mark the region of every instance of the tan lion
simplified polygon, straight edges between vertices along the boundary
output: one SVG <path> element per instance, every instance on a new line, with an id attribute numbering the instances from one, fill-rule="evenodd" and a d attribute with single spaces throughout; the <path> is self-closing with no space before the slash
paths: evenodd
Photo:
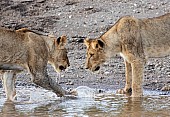
<path id="1" fill-rule="evenodd" d="M 25 69 L 30 73 L 32 77 L 32 81 L 36 84 L 46 89 L 51 90 L 57 94 L 59 96 L 63 96 L 69 92 L 66 91 L 52 79 L 48 77 L 47 70 L 47 64 L 48 62 L 53 66 L 55 70 L 59 72 L 66 69 L 69 65 L 69 61 L 67 55 L 67 51 L 65 47 L 67 40 L 66 36 L 62 36 L 57 39 L 53 36 L 45 36 L 34 32 L 25 28 L 21 29 L 15 31 L 3 28 L 0 28 L 0 70 L 4 71 L 3 76 L 3 80 L 5 91 L 6 91 L 7 99 L 12 100 L 15 96 L 16 93 L 14 84 L 15 76 L 16 72 L 21 71 Z"/>
<path id="2" fill-rule="evenodd" d="M 98 71 L 100 69 L 100 65 L 104 62 L 109 58 L 113 57 L 114 55 L 119 54 L 124 58 L 126 70 L 126 84 L 124 89 L 122 89 L 118 90 L 118 93 L 128 93 L 132 88 L 132 97 L 140 97 L 143 95 L 142 84 L 143 80 L 144 66 L 148 58 L 155 57 L 162 57 L 166 56 L 170 54 L 170 13 L 169 13 L 162 16 L 154 18 L 144 19 L 138 19 L 133 17 L 127 16 L 123 17 L 116 22 L 114 26 L 101 36 L 99 38 L 93 39 L 85 39 L 84 43 L 87 47 L 87 49 L 86 68 L 89 69 L 94 72 L 94 71 Z"/>

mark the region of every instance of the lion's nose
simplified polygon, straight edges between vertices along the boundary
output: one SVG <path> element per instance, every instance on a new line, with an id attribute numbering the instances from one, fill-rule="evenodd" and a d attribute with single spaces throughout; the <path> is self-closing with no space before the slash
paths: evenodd
<path id="1" fill-rule="evenodd" d="M 100 66 L 97 66 L 95 69 L 95 71 L 98 71 L 100 68 Z"/>
<path id="2" fill-rule="evenodd" d="M 85 69 L 89 69 L 89 67 L 87 66 L 84 67 Z"/>
<path id="3" fill-rule="evenodd" d="M 65 68 L 65 67 L 61 65 L 62 66 L 59 66 L 60 71 L 61 70 L 64 70 Z"/>
<path id="4" fill-rule="evenodd" d="M 70 65 L 70 63 L 68 63 L 68 68 Z"/>

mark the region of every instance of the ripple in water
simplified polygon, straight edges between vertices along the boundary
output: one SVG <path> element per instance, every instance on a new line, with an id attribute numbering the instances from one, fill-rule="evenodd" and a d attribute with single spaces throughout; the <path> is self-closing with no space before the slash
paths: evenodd
<path id="1" fill-rule="evenodd" d="M 107 91 L 100 93 L 95 89 L 90 88 L 85 86 L 80 86 L 75 89 L 77 92 L 77 98 L 72 99 L 66 98 L 60 98 L 55 95 L 51 92 L 46 90 L 35 88 L 29 88 L 19 89 L 18 94 L 18 101 L 14 103 L 11 103 L 5 102 L 5 96 L 1 89 L 0 94 L 1 94 L 0 103 L 0 116 L 8 115 L 9 116 L 34 116 L 32 117 L 41 116 L 45 116 L 68 117 L 76 117 L 74 116 L 81 117 L 104 117 L 102 116 L 111 117 L 135 117 L 142 116 L 146 117 L 157 116 L 166 117 L 170 116 L 170 96 L 168 95 L 161 95 L 160 96 L 161 92 L 145 91 L 144 94 L 145 96 L 142 98 L 133 98 L 127 97 L 123 95 L 115 95 L 115 91 Z"/>

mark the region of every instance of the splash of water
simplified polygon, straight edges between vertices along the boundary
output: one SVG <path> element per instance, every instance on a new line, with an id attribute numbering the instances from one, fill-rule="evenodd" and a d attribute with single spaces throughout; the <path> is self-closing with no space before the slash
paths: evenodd
<path id="1" fill-rule="evenodd" d="M 76 88 L 75 91 L 77 92 L 77 96 L 80 97 L 95 97 L 95 91 L 96 93 L 95 89 L 90 88 L 86 86 L 80 86 Z"/>

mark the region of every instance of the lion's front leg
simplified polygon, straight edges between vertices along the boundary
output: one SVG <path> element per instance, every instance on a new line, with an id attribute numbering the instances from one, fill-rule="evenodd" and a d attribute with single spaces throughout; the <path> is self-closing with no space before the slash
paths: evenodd
<path id="1" fill-rule="evenodd" d="M 136 61 L 132 63 L 131 62 L 132 68 L 132 93 L 131 97 L 141 97 L 143 94 L 142 84 L 143 80 L 144 64 L 144 63 L 140 61 Z"/>
<path id="2" fill-rule="evenodd" d="M 128 63 L 125 59 L 125 73 L 126 81 L 125 88 L 121 89 L 118 90 L 117 93 L 122 94 L 131 94 L 132 90 L 131 88 L 132 82 L 132 68 L 130 63 Z"/>
<path id="3" fill-rule="evenodd" d="M 10 70 L 4 72 L 2 77 L 3 81 L 3 87 L 4 87 L 7 99 L 8 100 L 14 101 L 16 98 L 16 94 L 15 83 L 16 75 L 14 71 Z"/>
<path id="4" fill-rule="evenodd" d="M 29 70 L 32 76 L 32 81 L 36 84 L 48 90 L 52 90 L 53 92 L 57 94 L 57 96 L 61 96 L 59 97 L 63 96 L 68 93 L 67 91 L 62 88 L 58 83 L 57 85 L 57 82 L 51 78 L 50 79 L 48 75 L 47 74 L 47 73 L 45 65 L 46 67 L 46 63 L 38 61 L 39 62 L 35 62 L 37 63 L 33 65 L 34 64 L 29 64 Z"/>

